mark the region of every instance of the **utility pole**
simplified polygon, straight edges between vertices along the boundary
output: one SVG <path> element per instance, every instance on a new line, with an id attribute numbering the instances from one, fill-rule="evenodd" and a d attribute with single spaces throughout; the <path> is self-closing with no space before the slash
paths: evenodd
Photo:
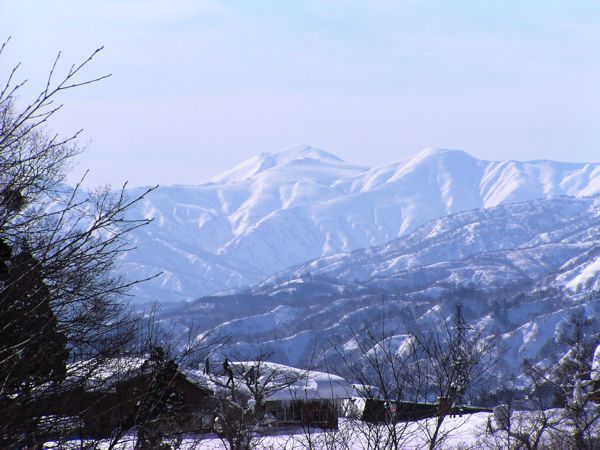
<path id="1" fill-rule="evenodd" d="M 456 337 L 461 349 L 465 341 L 466 329 L 467 331 L 468 327 L 465 323 L 464 318 L 462 314 L 462 305 L 457 303 L 456 308 L 455 317 L 454 319 L 455 323 Z"/>
<path id="2" fill-rule="evenodd" d="M 385 337 L 385 294 L 382 294 L 382 342 L 384 341 Z"/>

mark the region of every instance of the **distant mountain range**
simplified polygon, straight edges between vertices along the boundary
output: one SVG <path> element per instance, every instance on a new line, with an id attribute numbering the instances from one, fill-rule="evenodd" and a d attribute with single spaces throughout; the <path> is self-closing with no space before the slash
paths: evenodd
<path id="1" fill-rule="evenodd" d="M 380 246 L 319 258 L 272 277 L 256 287 L 255 291 L 272 290 L 300 279 L 325 277 L 348 286 L 355 285 L 400 290 L 405 293 L 417 293 L 436 298 L 442 291 L 475 287 L 480 290 L 494 291 L 517 284 L 536 282 L 544 286 L 565 289 L 572 293 L 600 290 L 600 196 L 577 198 L 563 196 L 550 199 L 543 199 L 463 212 L 430 221 L 404 237 L 398 238 Z"/>
<path id="2" fill-rule="evenodd" d="M 464 286 L 486 282 L 495 288 L 548 275 L 554 285 L 568 286 L 574 292 L 597 284 L 596 270 L 600 264 L 591 256 L 595 252 L 592 238 L 579 242 L 580 237 L 590 233 L 588 218 L 597 214 L 596 200 L 557 198 L 564 195 L 580 198 L 600 194 L 600 164 L 580 164 L 545 161 L 483 161 L 457 150 L 425 150 L 410 158 L 383 167 L 367 168 L 347 163 L 329 153 L 307 146 L 296 146 L 274 154 L 261 154 L 200 185 L 161 187 L 142 202 L 137 212 L 155 219 L 152 224 L 139 230 L 134 237 L 137 250 L 126 255 L 122 261 L 124 272 L 134 279 L 162 271 L 163 275 L 135 289 L 136 300 L 175 303 L 219 292 L 232 292 L 249 285 L 273 286 L 276 279 L 324 275 L 345 285 L 384 285 L 433 296 L 444 286 Z M 518 204 L 510 209 L 488 209 L 518 202 L 555 198 L 549 203 Z M 278 316 L 290 316 L 283 309 Z"/>
<path id="3" fill-rule="evenodd" d="M 496 371 L 502 382 L 513 376 L 516 384 L 522 381 L 522 363 L 527 359 L 547 366 L 560 358 L 567 348 L 559 338 L 569 326 L 569 317 L 576 313 L 589 319 L 585 332 L 596 344 L 600 336 L 600 196 L 583 198 L 563 197 L 535 200 L 464 212 L 430 221 L 405 236 L 376 247 L 316 259 L 279 274 L 258 285 L 227 296 L 206 297 L 190 303 L 173 304 L 164 309 L 160 318 L 179 327 L 184 334 L 195 325 L 200 331 L 212 328 L 219 334 L 231 336 L 232 342 L 226 353 L 244 358 L 266 353 L 273 361 L 295 365 L 324 367 L 336 359 L 334 345 L 352 352 L 357 350 L 356 340 L 364 337 L 364 324 L 387 331 L 386 338 L 400 348 L 405 337 L 403 331 L 407 325 L 414 329 L 428 330 L 440 326 L 445 318 L 451 318 L 456 304 L 461 304 L 468 324 L 498 336 L 504 353 Z"/>
<path id="4" fill-rule="evenodd" d="M 165 275 L 137 287 L 138 301 L 158 300 L 162 305 L 158 315 L 182 340 L 212 328 L 217 334 L 231 337 L 231 345 L 221 350 L 234 359 L 268 354 L 271 361 L 300 366 L 324 367 L 336 362 L 338 347 L 360 361 L 357 339 L 363 339 L 366 323 L 375 328 L 400 349 L 406 328 L 426 330 L 438 327 L 461 303 L 466 322 L 499 337 L 502 363 L 496 367 L 497 385 L 509 379 L 524 384 L 522 364 L 526 359 L 551 366 L 567 349 L 560 337 L 568 333 L 570 315 L 577 314 L 589 318 L 585 332 L 595 345 L 600 336 L 600 164 L 571 164 L 546 161 L 520 162 L 487 162 L 453 150 L 426 150 L 409 159 L 385 167 L 369 169 L 345 163 L 333 155 L 308 147 L 295 147 L 279 153 L 260 155 L 201 185 L 164 187 L 150 194 L 137 211 L 156 220 L 135 235 L 138 248 L 122 260 L 127 274 L 135 277 L 162 271 Z"/>

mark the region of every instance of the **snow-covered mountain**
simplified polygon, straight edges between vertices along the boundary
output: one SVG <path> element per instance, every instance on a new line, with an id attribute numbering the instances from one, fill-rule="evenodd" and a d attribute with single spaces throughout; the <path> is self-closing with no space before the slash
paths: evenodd
<path id="1" fill-rule="evenodd" d="M 590 318 L 590 332 L 600 333 L 600 195 L 585 198 L 561 197 L 501 205 L 493 208 L 470 210 L 430 221 L 404 236 L 377 247 L 315 259 L 273 277 L 259 285 L 235 295 L 205 298 L 169 309 L 164 317 L 188 330 L 194 323 L 202 329 L 216 327 L 216 332 L 232 336 L 233 342 L 230 352 L 248 357 L 267 352 L 274 361 L 295 365 L 322 364 L 329 358 L 334 358 L 333 345 L 349 349 L 356 348 L 353 341 L 366 322 L 380 328 L 384 320 L 391 339 L 401 345 L 403 327 L 408 324 L 414 329 L 430 329 L 452 314 L 457 303 L 461 303 L 466 318 L 470 323 L 499 335 L 507 350 L 499 376 L 520 375 L 520 364 L 527 358 L 539 361 L 558 357 L 565 348 L 558 340 L 571 314 L 578 313 Z"/>
<path id="2" fill-rule="evenodd" d="M 578 164 L 547 161 L 518 162 L 514 161 L 481 161 L 459 150 L 425 150 L 410 158 L 385 166 L 370 169 L 345 162 L 331 154 L 308 146 L 296 146 L 274 154 L 261 154 L 206 182 L 195 186 L 169 186 L 160 188 L 143 201 L 137 213 L 156 218 L 152 225 L 141 229 L 135 235 L 137 250 L 126 255 L 122 266 L 131 278 L 144 277 L 161 271 L 163 275 L 136 288 L 137 299 L 164 302 L 193 299 L 209 294 L 258 283 L 277 273 L 310 260 L 382 244 L 411 232 L 429 220 L 463 211 L 562 195 L 581 197 L 600 193 L 600 164 Z M 393 268 L 410 264 L 406 259 L 395 262 Z M 597 270 L 593 263 L 588 271 Z"/>
<path id="3" fill-rule="evenodd" d="M 554 286 L 578 292 L 600 288 L 600 196 L 582 198 L 564 197 L 537 200 L 463 212 L 430 221 L 406 236 L 379 246 L 320 258 L 300 265 L 286 272 L 280 273 L 263 282 L 256 290 L 272 289 L 291 280 L 314 277 L 326 277 L 348 285 L 393 286 L 407 292 L 420 292 L 427 295 L 437 295 L 445 287 L 452 288 L 477 286 L 482 290 L 489 289 L 494 290 L 520 282 L 540 281 L 546 286 Z"/>

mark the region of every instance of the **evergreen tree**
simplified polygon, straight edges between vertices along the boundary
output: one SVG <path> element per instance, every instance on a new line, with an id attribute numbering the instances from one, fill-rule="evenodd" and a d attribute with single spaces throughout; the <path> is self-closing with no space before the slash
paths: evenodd
<path id="1" fill-rule="evenodd" d="M 60 382 L 65 378 L 68 355 L 65 336 L 57 328 L 58 323 L 50 304 L 50 292 L 44 281 L 38 262 L 26 248 L 2 263 L 6 271 L 4 286 L 0 293 L 0 304 L 4 311 L 0 318 L 0 354 L 7 354 L 3 359 L 4 363 L 0 371 L 5 388 L 12 391 L 26 391 L 48 382 Z"/>
<path id="2" fill-rule="evenodd" d="M 0 382 L 2 387 L 0 391 L 0 423 L 12 423 L 11 429 L 0 437 L 0 443 L 19 443 L 29 447 L 40 433 L 38 426 L 40 418 L 40 403 L 44 401 L 43 394 L 49 391 L 48 386 L 63 381 L 66 375 L 66 365 L 69 354 L 66 345 L 66 337 L 57 329 L 57 320 L 50 304 L 51 294 L 45 283 L 40 264 L 31 253 L 26 244 L 16 251 L 4 240 L 0 240 L 0 323 Z M 5 209 L 14 211 L 22 206 L 22 202 L 5 202 Z M 15 195 L 9 197 L 15 199 Z"/>

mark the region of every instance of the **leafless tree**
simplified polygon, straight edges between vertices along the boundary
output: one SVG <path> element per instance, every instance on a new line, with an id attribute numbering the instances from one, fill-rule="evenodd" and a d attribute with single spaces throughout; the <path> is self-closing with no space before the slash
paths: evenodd
<path id="1" fill-rule="evenodd" d="M 150 219 L 130 217 L 129 211 L 148 191 L 134 198 L 128 198 L 124 187 L 115 193 L 107 188 L 84 193 L 79 182 L 73 189 L 62 184 L 74 158 L 81 150 L 77 143 L 78 133 L 65 137 L 49 133 L 48 125 L 62 106 L 58 101 L 63 93 L 101 80 L 110 75 L 81 78 L 100 48 L 80 64 L 70 66 L 64 75 L 60 76 L 60 53 L 51 68 L 45 85 L 30 102 L 16 102 L 26 81 L 16 81 L 18 66 L 11 71 L 0 88 L 0 442 L 3 447 L 19 448 L 40 445 L 41 417 L 45 420 L 43 427 L 55 431 L 46 414 L 50 402 L 61 396 L 71 375 L 70 369 L 83 360 L 111 358 L 127 351 L 135 335 L 136 322 L 126 311 L 121 299 L 130 286 L 140 280 L 127 280 L 116 273 L 116 263 L 120 255 L 132 249 L 128 237 L 133 230 L 149 223 Z M 6 43 L 0 47 L 1 59 Z"/>
<path id="2" fill-rule="evenodd" d="M 436 329 L 423 332 L 412 332 L 413 341 L 411 347 L 415 364 L 413 372 L 419 379 L 419 397 L 426 401 L 437 400 L 438 410 L 435 417 L 419 421 L 419 427 L 429 450 L 441 447 L 450 435 L 460 424 L 450 427 L 441 427 L 447 417 L 454 413 L 454 408 L 461 404 L 469 393 L 476 389 L 478 384 L 482 382 L 498 360 L 499 351 L 494 336 L 487 335 L 483 330 L 467 324 L 464 320 L 461 306 L 457 304 L 453 320 L 443 319 Z"/>
<path id="3" fill-rule="evenodd" d="M 458 306 L 453 321 L 443 318 L 436 329 L 424 331 L 397 327 L 386 332 L 383 325 L 375 326 L 366 324 L 360 331 L 353 334 L 352 342 L 344 347 L 354 349 L 349 352 L 342 348 L 337 348 L 337 354 L 356 383 L 365 408 L 361 418 L 366 420 L 356 424 L 356 431 L 362 435 L 367 448 L 383 448 L 398 449 L 409 443 L 422 442 L 431 450 L 442 446 L 452 432 L 459 426 L 443 427 L 445 420 L 491 369 L 497 358 L 494 338 L 465 323 Z M 368 404 L 374 405 L 370 410 Z"/>
<path id="4" fill-rule="evenodd" d="M 215 393 L 213 416 L 214 428 L 224 444 L 231 450 L 249 450 L 257 447 L 264 438 L 263 427 L 270 424 L 265 416 L 266 410 L 266 400 L 276 393 L 287 389 L 303 377 L 302 371 L 292 370 L 286 367 L 267 362 L 267 355 L 261 353 L 254 360 L 241 362 L 224 359 L 223 364 L 223 370 L 218 369 L 208 374 Z"/>
<path id="5" fill-rule="evenodd" d="M 356 412 L 348 414 L 348 420 L 353 426 L 353 430 L 363 441 L 366 449 L 400 449 L 412 439 L 408 421 L 398 421 L 395 408 L 401 403 L 413 400 L 418 396 L 420 379 L 413 374 L 412 354 L 410 350 L 412 337 L 398 330 L 388 329 L 387 335 L 384 328 L 365 323 L 362 329 L 352 333 L 352 351 L 348 351 L 343 347 L 334 347 L 339 359 L 343 362 L 341 374 L 348 373 L 355 383 L 355 389 L 360 398 L 352 399 L 356 405 Z M 398 339 L 404 342 L 398 345 Z"/>

